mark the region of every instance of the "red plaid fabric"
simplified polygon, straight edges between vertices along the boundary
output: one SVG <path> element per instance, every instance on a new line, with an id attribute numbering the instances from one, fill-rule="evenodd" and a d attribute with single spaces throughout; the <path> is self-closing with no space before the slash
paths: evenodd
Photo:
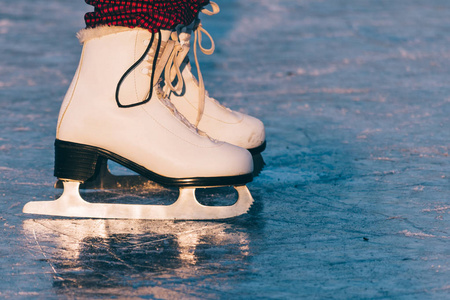
<path id="1" fill-rule="evenodd" d="M 147 29 L 152 32 L 156 32 L 159 29 L 172 29 L 179 24 L 189 25 L 193 21 L 202 7 L 208 4 L 210 0 L 121 0 L 84 0 L 88 4 L 94 6 L 94 12 L 85 13 L 85 18 L 86 26 L 92 28 L 101 25 L 133 27 L 139 27 Z"/>

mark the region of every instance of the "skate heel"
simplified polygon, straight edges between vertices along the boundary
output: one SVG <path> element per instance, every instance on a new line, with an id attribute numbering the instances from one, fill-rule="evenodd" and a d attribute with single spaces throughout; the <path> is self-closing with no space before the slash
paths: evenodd
<path id="1" fill-rule="evenodd" d="M 84 182 L 94 175 L 98 164 L 98 160 L 101 159 L 98 152 L 94 148 L 85 145 L 57 140 L 55 140 L 55 155 L 54 176 L 58 178 Z"/>

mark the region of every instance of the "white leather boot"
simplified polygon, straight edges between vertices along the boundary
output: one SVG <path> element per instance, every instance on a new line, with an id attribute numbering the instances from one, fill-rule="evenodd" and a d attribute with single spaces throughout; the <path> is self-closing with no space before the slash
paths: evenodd
<path id="1" fill-rule="evenodd" d="M 254 201 L 245 184 L 252 180 L 253 163 L 251 154 L 245 149 L 210 138 L 200 132 L 178 113 L 169 100 L 161 97 L 162 92 L 158 90 L 157 81 L 173 49 L 173 42 L 169 42 L 170 31 L 160 31 L 154 34 L 139 28 L 104 27 L 83 31 L 84 46 L 78 68 L 61 107 L 57 128 L 55 147 L 55 176 L 64 181 L 64 191 L 61 197 L 54 201 L 36 201 L 27 203 L 22 210 L 26 213 L 95 218 L 158 219 L 219 219 L 232 217 L 245 213 Z M 180 195 L 177 201 L 170 205 L 144 205 L 91 203 L 83 200 L 79 193 L 79 184 L 96 175 L 101 161 L 110 159 L 160 184 L 180 187 Z M 234 185 L 239 197 L 235 204 L 228 206 L 204 206 L 195 199 L 195 187 L 227 186 Z"/>
<path id="2" fill-rule="evenodd" d="M 173 34 L 172 39 L 176 41 L 174 56 L 170 63 L 172 68 L 166 68 L 165 77 L 165 84 L 164 91 L 180 113 L 184 116 L 193 124 L 213 138 L 248 149 L 253 154 L 257 154 L 261 152 L 265 149 L 265 131 L 263 123 L 256 118 L 239 112 L 234 111 L 222 105 L 208 94 L 205 90 L 201 73 L 198 65 L 196 49 L 198 40 L 201 51 L 206 54 L 212 54 L 214 50 L 214 44 L 212 38 L 202 27 L 201 23 L 198 20 L 189 26 L 183 27 L 178 30 L 178 34 Z M 195 29 L 194 55 L 196 62 L 199 78 L 198 82 L 191 71 L 191 65 L 189 61 L 188 54 L 191 48 L 190 43 L 191 33 Z M 212 43 L 211 49 L 204 49 L 201 45 L 201 38 L 202 32 L 208 35 Z M 218 12 L 218 6 L 215 5 L 216 12 L 209 14 L 214 14 Z M 178 84 L 171 84 L 175 82 Z"/>
<path id="3" fill-rule="evenodd" d="M 251 180 L 252 164 L 251 155 L 245 150 L 207 137 L 198 133 L 171 105 L 169 101 L 160 97 L 155 86 L 167 58 L 163 55 L 171 32 L 165 31 L 153 35 L 145 29 L 111 28 L 109 33 L 107 29 L 88 29 L 89 33 L 85 33 L 86 39 L 78 68 L 73 81 L 64 99 L 57 125 L 55 175 L 59 178 L 75 180 L 84 180 L 93 175 L 97 158 L 103 156 L 116 161 L 133 170 L 163 185 L 190 186 L 205 186 L 235 184 L 244 184 Z"/>

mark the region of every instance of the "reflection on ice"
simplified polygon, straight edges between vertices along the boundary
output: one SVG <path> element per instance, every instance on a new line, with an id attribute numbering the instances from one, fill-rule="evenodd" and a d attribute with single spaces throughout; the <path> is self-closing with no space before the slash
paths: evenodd
<path id="1" fill-rule="evenodd" d="M 157 278 L 190 280 L 195 278 L 197 282 L 202 280 L 202 276 L 228 273 L 238 266 L 242 268 L 245 263 L 244 259 L 251 255 L 248 235 L 243 229 L 227 223 L 211 222 L 175 222 L 159 221 L 84 219 L 80 220 L 68 219 L 32 219 L 23 221 L 23 228 L 25 235 L 29 241 L 30 249 L 34 253 L 36 258 L 48 262 L 54 273 L 54 286 L 59 292 L 72 294 L 74 288 L 83 287 L 83 292 L 92 295 L 116 295 L 119 290 L 124 293 L 124 287 L 133 288 L 135 297 L 141 289 L 143 294 L 166 298 L 176 297 L 176 289 L 171 291 L 155 287 L 140 287 L 141 283 L 147 285 Z"/>

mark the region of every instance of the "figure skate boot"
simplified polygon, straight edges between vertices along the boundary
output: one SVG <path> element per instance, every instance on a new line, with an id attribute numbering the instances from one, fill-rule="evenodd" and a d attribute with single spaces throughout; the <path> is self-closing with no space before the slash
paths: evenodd
<path id="1" fill-rule="evenodd" d="M 175 48 L 170 59 L 165 71 L 164 91 L 180 113 L 200 129 L 215 139 L 227 142 L 249 150 L 254 155 L 261 153 L 265 148 L 266 144 L 265 139 L 265 131 L 263 123 L 259 120 L 250 116 L 227 108 L 211 97 L 205 89 L 202 74 L 200 70 L 197 55 L 197 45 L 204 54 L 211 55 L 214 51 L 214 42 L 211 36 L 203 27 L 200 20 L 198 19 L 188 26 L 180 26 L 172 34 L 172 38 L 175 42 Z M 193 30 L 195 36 L 193 48 L 194 55 L 198 76 L 198 82 L 191 71 L 191 65 L 189 61 L 188 54 L 191 48 L 190 41 Z M 213 10 L 202 9 L 202 12 L 208 15 L 218 14 L 219 10 L 218 4 L 210 2 Z M 211 41 L 211 48 L 205 49 L 202 45 L 202 34 L 206 34 Z"/>

